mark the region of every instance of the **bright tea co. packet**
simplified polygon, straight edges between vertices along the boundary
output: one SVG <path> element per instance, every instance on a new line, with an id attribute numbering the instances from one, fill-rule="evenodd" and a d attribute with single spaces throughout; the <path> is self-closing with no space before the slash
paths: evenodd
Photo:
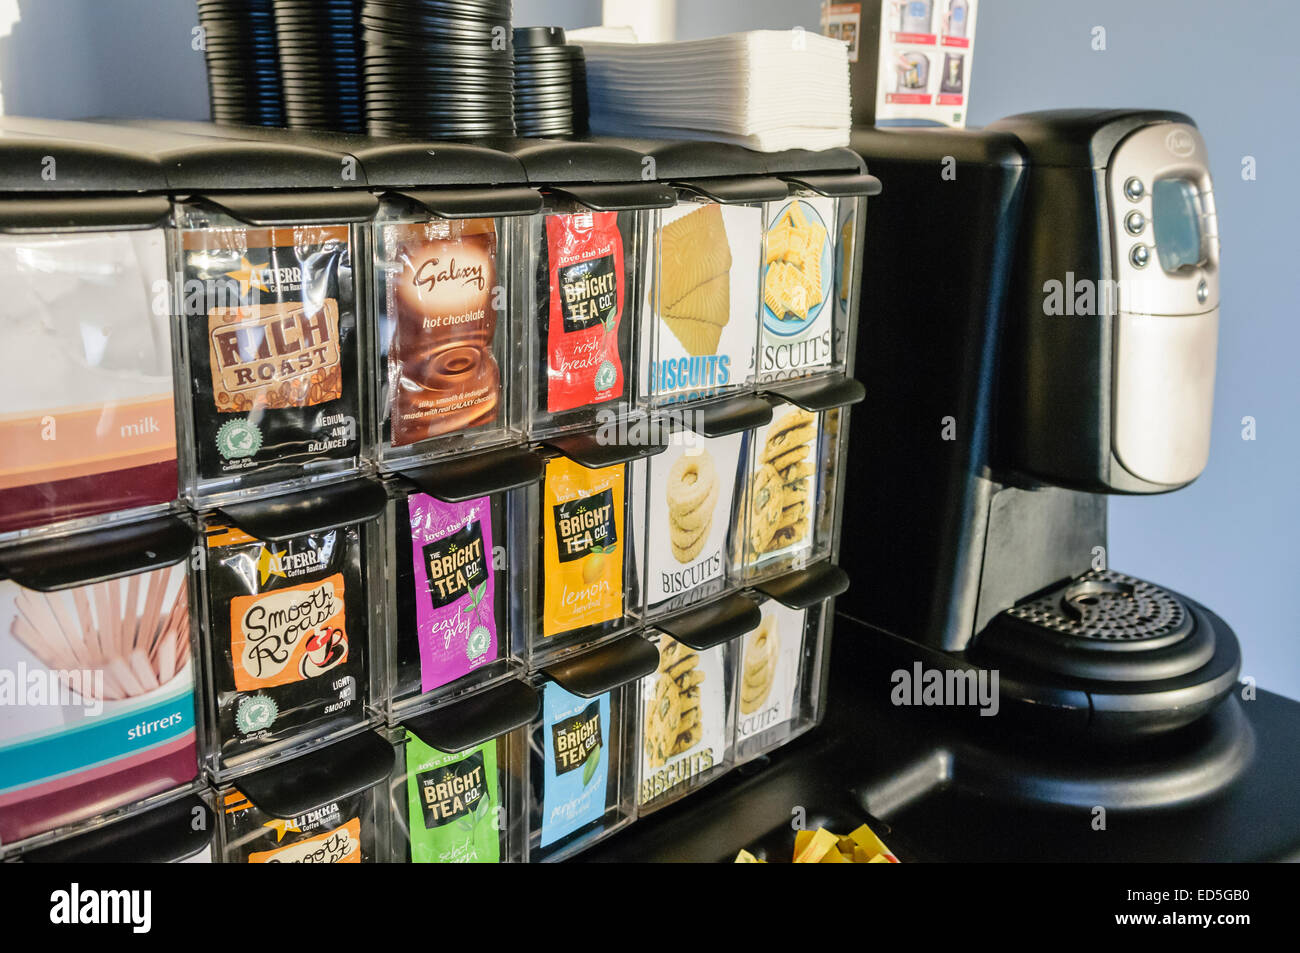
<path id="1" fill-rule="evenodd" d="M 221 760 L 226 764 L 252 756 L 261 748 L 285 745 L 363 716 L 366 675 L 364 640 L 366 616 L 360 529 L 354 526 L 272 542 L 259 540 L 235 528 L 211 525 L 207 531 L 207 594 Z"/>
<path id="2" fill-rule="evenodd" d="M 494 352 L 501 302 L 497 279 L 498 243 L 495 224 L 491 219 L 449 220 L 437 219 L 423 223 L 381 226 L 381 240 L 384 258 L 385 312 L 380 318 L 381 345 L 387 349 L 387 437 L 394 448 L 411 445 L 438 436 L 483 426 L 497 421 L 502 411 L 500 369 Z"/>
<path id="3" fill-rule="evenodd" d="M 607 748 L 613 739 L 610 695 L 606 693 L 592 700 L 570 694 L 555 683 L 546 683 L 543 693 L 542 751 L 542 791 L 541 846 L 546 847 L 602 818 L 606 812 L 611 753 Z"/>
<path id="4" fill-rule="evenodd" d="M 406 732 L 406 778 L 411 862 L 416 863 L 497 863 L 500 859 L 501 835 L 499 829 L 500 786 L 497 765 L 497 741 L 493 740 L 459 753 L 445 753 L 428 746 L 412 733 Z"/>
<path id="5" fill-rule="evenodd" d="M 356 310 L 350 233 L 348 226 L 301 226 L 268 228 L 215 228 L 183 231 L 184 280 L 179 294 L 188 340 L 198 480 L 201 484 L 236 480 L 259 483 L 301 476 L 304 468 L 351 460 L 359 454 Z"/>
<path id="6" fill-rule="evenodd" d="M 624 613 L 624 520 L 625 466 L 621 464 L 599 469 L 589 469 L 564 457 L 555 457 L 546 463 L 543 492 L 543 636 L 550 637 L 620 619 Z"/>
<path id="7" fill-rule="evenodd" d="M 628 325 L 623 319 L 626 294 L 625 240 L 620 227 L 620 214 L 612 211 L 548 215 L 545 220 L 545 274 L 541 279 L 543 308 L 539 317 L 546 346 L 547 371 L 545 403 L 548 412 L 555 413 L 622 398 L 624 391 L 624 359 L 627 351 Z"/>
<path id="8" fill-rule="evenodd" d="M 487 496 L 460 503 L 445 503 L 417 492 L 407 500 L 411 546 L 416 629 L 418 637 L 422 691 L 430 692 L 467 674 L 498 658 L 502 627 L 497 615 L 497 573 L 493 540 L 493 503 Z"/>

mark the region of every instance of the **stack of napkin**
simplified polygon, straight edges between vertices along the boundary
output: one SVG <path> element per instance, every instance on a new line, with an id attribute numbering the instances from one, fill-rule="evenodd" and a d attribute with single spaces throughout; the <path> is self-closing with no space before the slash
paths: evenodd
<path id="1" fill-rule="evenodd" d="M 571 39 L 582 43 L 586 57 L 591 130 L 593 134 L 719 140 L 766 152 L 793 148 L 822 149 L 848 145 L 851 120 L 847 46 L 844 42 L 801 30 L 784 31 L 751 31 L 702 40 L 665 43 L 594 42 L 575 32 Z"/>

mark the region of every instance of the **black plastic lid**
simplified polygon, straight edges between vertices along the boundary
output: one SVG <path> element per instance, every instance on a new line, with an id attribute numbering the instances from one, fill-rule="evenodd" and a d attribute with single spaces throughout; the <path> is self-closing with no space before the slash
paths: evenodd
<path id="1" fill-rule="evenodd" d="M 718 178 L 696 178 L 673 182 L 679 187 L 717 203 L 728 204 L 755 203 L 782 200 L 789 194 L 789 186 L 781 179 L 769 176 L 746 176 Z"/>
<path id="2" fill-rule="evenodd" d="M 357 735 L 323 746 L 289 760 L 283 760 L 232 782 L 257 808 L 274 817 L 286 819 L 301 815 L 313 809 L 363 791 L 383 781 L 389 776 L 394 758 L 392 746 L 372 731 L 366 730 Z"/>
<path id="3" fill-rule="evenodd" d="M 551 26 L 534 26 L 530 27 L 517 27 L 512 30 L 512 45 L 517 48 L 525 48 L 563 46 L 566 44 L 566 35 L 563 27 Z"/>
<path id="4" fill-rule="evenodd" d="M 767 174 L 782 175 L 793 173 L 836 172 L 862 172 L 866 171 L 863 159 L 851 149 L 844 147 L 818 151 L 797 149 L 763 154 Z"/>
<path id="5" fill-rule="evenodd" d="M 249 225 L 266 226 L 281 224 L 318 224 L 323 225 L 370 221 L 378 209 L 378 199 L 368 191 L 358 189 L 349 191 L 208 193 L 186 196 L 187 200 L 215 209 Z"/>
<path id="6" fill-rule="evenodd" d="M 853 378 L 827 375 L 765 385 L 763 392 L 811 412 L 820 412 L 861 402 L 865 397 L 865 385 Z"/>
<path id="7" fill-rule="evenodd" d="M 365 477 L 273 497 L 237 502 L 218 507 L 216 511 L 222 519 L 260 540 L 281 541 L 308 534 L 330 531 L 377 517 L 386 505 L 387 495 L 379 483 Z"/>
<path id="8" fill-rule="evenodd" d="M 677 204 L 677 194 L 671 187 L 655 182 L 637 182 L 612 184 L 597 183 L 593 184 L 553 186 L 548 190 L 572 199 L 595 211 L 622 211 L 646 208 L 668 208 Z"/>
<path id="9" fill-rule="evenodd" d="M 656 670 L 659 662 L 659 650 L 640 634 L 632 634 L 575 657 L 570 657 L 542 669 L 542 673 L 570 693 L 586 698 L 593 698 L 652 673 Z"/>
<path id="10" fill-rule="evenodd" d="M 771 401 L 754 394 L 739 394 L 735 396 L 699 404 L 687 403 L 663 409 L 662 414 L 668 421 L 683 424 L 702 436 L 709 438 L 724 436 L 752 429 L 770 423 L 773 413 Z"/>
<path id="11" fill-rule="evenodd" d="M 431 214 L 441 217 L 454 219 L 519 216 L 540 212 L 542 205 L 542 195 L 533 188 L 518 186 L 488 188 L 461 188 L 404 190 L 391 193 L 414 202 Z"/>
<path id="12" fill-rule="evenodd" d="M 556 435 L 542 441 L 543 445 L 555 450 L 588 469 L 596 469 L 630 462 L 662 453 L 666 448 L 666 443 L 625 444 L 602 442 L 597 433 L 585 433 Z M 662 428 L 655 428 L 655 433 L 665 435 Z"/>
<path id="13" fill-rule="evenodd" d="M 693 650 L 702 651 L 744 635 L 756 628 L 762 620 L 761 611 L 755 601 L 739 593 L 732 593 L 712 602 L 655 622 L 654 626 Z"/>
<path id="14" fill-rule="evenodd" d="M 447 753 L 457 753 L 484 743 L 530 723 L 538 716 L 541 706 L 541 695 L 535 688 L 515 677 L 497 686 L 473 694 L 423 715 L 405 719 L 402 726 L 435 750 Z"/>
<path id="15" fill-rule="evenodd" d="M 855 128 L 851 134 L 851 147 L 865 159 L 869 169 L 875 161 L 900 162 L 939 163 L 950 157 L 960 166 L 967 165 L 1009 167 L 1023 167 L 1027 162 L 1024 147 L 1016 137 L 1006 132 L 999 133 L 988 130 L 952 129 L 945 127 L 913 127 L 879 128 Z"/>
<path id="16" fill-rule="evenodd" d="M 329 152 L 339 161 L 343 157 L 355 158 L 361 172 L 356 183 L 338 181 L 340 165 L 335 168 L 335 185 L 362 185 L 395 190 L 436 186 L 470 186 L 526 184 L 528 180 L 519 160 L 506 152 L 480 144 L 401 139 L 251 126 L 231 126 L 197 122 L 157 120 L 131 120 L 127 124 L 134 127 L 159 131 L 263 143 L 278 143 Z"/>
<path id="17" fill-rule="evenodd" d="M 807 609 L 844 593 L 850 586 L 848 574 L 838 566 L 829 562 L 821 562 L 811 567 L 786 574 L 760 583 L 751 588 L 792 609 Z"/>
<path id="18" fill-rule="evenodd" d="M 784 180 L 824 196 L 837 197 L 848 197 L 877 195 L 882 191 L 881 181 L 874 176 L 863 173 L 832 173 L 828 174 L 797 174 L 784 176 Z"/>
<path id="19" fill-rule="evenodd" d="M 576 141 L 541 139 L 494 140 L 491 144 L 516 157 L 522 165 L 528 182 L 537 185 L 552 185 L 562 183 L 588 183 L 605 182 L 632 183 L 645 181 L 645 156 L 639 152 L 601 141 Z"/>
<path id="20" fill-rule="evenodd" d="M 71 134 L 68 124 L 55 120 L 0 116 L 0 193 L 37 193 L 48 196 L 52 193 L 115 193 L 166 192 L 167 180 L 161 165 L 154 157 L 126 148 L 96 141 L 84 141 Z"/>
<path id="21" fill-rule="evenodd" d="M 0 550 L 0 576 L 9 578 L 25 588 L 46 592 L 91 584 L 173 565 L 186 558 L 196 544 L 194 531 L 186 522 L 174 516 L 162 516 L 128 524 L 114 524 L 67 535 L 22 542 Z"/>
<path id="22" fill-rule="evenodd" d="M 541 457 L 531 450 L 519 447 L 508 447 L 488 452 L 457 456 L 427 465 L 398 471 L 393 475 L 414 489 L 448 503 L 457 503 L 530 485 L 542 479 L 544 466 Z"/>
<path id="23" fill-rule="evenodd" d="M 1074 109 L 1048 110 L 1018 114 L 1000 120 L 986 127 L 987 131 L 1012 133 L 1023 143 L 1033 165 L 1099 169 L 1107 167 L 1113 150 L 1124 137 L 1146 125 L 1168 122 L 1196 125 L 1190 117 L 1180 112 L 1161 110 L 1116 108 L 1112 109 Z"/>
<path id="24" fill-rule="evenodd" d="M 769 160 L 767 155 L 734 144 L 703 140 L 670 140 L 631 138 L 601 137 L 595 141 L 623 148 L 653 159 L 653 177 L 662 181 L 686 180 L 703 177 L 763 176 L 769 174 Z"/>
<path id="25" fill-rule="evenodd" d="M 190 795 L 51 845 L 26 852 L 21 856 L 24 863 L 175 863 L 191 857 L 210 845 L 215 827 L 213 812 L 198 795 Z"/>
<path id="26" fill-rule="evenodd" d="M 124 230 L 157 227 L 166 224 L 171 212 L 171 203 L 165 196 L 131 195 L 90 196 L 64 194 L 39 198 L 29 196 L 5 197 L 0 202 L 0 231 L 59 230 L 63 229 L 90 230 Z"/>

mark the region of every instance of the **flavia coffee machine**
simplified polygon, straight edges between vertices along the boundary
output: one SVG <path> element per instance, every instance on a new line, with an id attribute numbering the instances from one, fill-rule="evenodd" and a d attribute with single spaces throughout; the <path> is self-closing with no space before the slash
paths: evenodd
<path id="1" fill-rule="evenodd" d="M 1191 599 L 1110 568 L 1106 546 L 1107 494 L 1154 494 L 1177 490 L 1195 480 L 1208 461 L 1219 303 L 1217 216 L 1205 144 L 1191 119 L 1178 113 L 1134 110 L 1069 110 L 1018 115 L 979 130 L 857 130 L 852 143 L 900 202 L 880 198 L 868 220 L 857 366 L 872 410 L 855 416 L 842 559 L 856 577 L 838 610 L 879 635 L 882 649 L 941 671 L 997 672 L 1001 707 L 1024 730 L 1102 747 L 1168 736 L 1218 709 L 1231 709 L 1240 660 L 1237 639 L 1223 620 Z M 1203 788 L 1232 779 L 1226 768 Z"/>

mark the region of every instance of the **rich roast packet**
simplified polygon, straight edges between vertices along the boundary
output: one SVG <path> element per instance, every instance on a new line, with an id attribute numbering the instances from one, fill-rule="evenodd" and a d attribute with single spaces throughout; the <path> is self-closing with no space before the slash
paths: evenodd
<path id="1" fill-rule="evenodd" d="M 183 282 L 179 294 L 188 345 L 196 479 L 201 494 L 205 486 L 220 489 L 226 483 L 259 484 L 303 476 L 303 472 L 344 465 L 359 456 L 359 384 L 357 376 L 357 325 L 350 228 L 341 225 L 257 228 L 212 228 L 182 232 Z"/>

